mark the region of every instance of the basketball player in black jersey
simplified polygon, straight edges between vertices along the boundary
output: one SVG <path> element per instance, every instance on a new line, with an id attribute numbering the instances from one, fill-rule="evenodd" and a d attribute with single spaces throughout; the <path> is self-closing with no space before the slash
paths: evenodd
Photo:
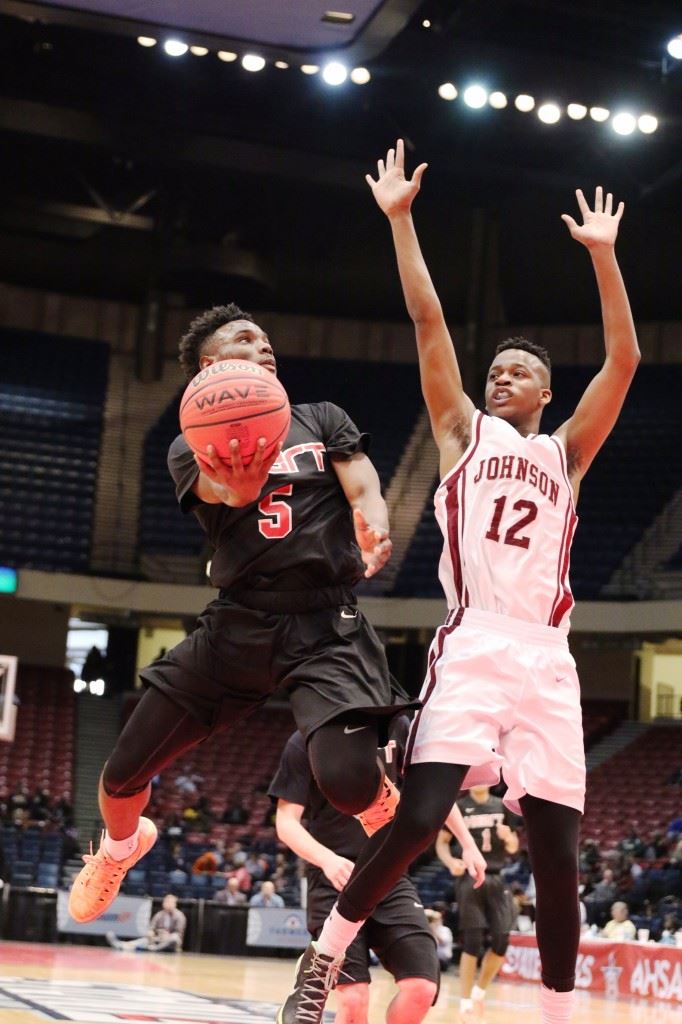
<path id="1" fill-rule="evenodd" d="M 288 688 L 296 723 L 304 738 L 315 779 L 329 801 L 343 813 L 357 815 L 369 835 L 392 817 L 399 796 L 376 757 L 384 723 L 405 705 L 394 704 L 385 653 L 375 633 L 358 608 L 353 588 L 360 578 L 376 573 L 391 555 L 387 514 L 376 471 L 367 455 L 369 440 L 340 408 L 328 403 L 293 406 L 290 430 L 281 451 L 264 460 L 265 438 L 259 439 L 257 453 L 248 467 L 242 464 L 238 442 L 233 442 L 230 463 L 221 461 L 209 445 L 207 461 L 196 457 L 180 435 L 170 446 L 168 463 L 182 511 L 196 515 L 214 549 L 210 580 L 220 593 L 199 618 L 195 630 L 180 644 L 140 673 L 146 690 L 104 766 L 99 789 L 100 808 L 106 829 L 98 853 L 89 855 L 71 890 L 69 908 L 73 919 L 83 922 L 97 918 L 112 902 L 128 869 L 150 849 L 156 838 L 155 825 L 141 814 L 149 799 L 151 778 L 185 751 L 248 714 L 279 686 Z M 180 344 L 180 362 L 189 380 L 212 362 L 233 358 L 252 361 L 276 373 L 276 360 L 267 335 L 247 314 L 233 304 L 214 308 L 195 319 Z"/>
<path id="2" fill-rule="evenodd" d="M 457 801 L 463 820 L 486 864 L 486 876 L 484 884 L 475 890 L 470 884 L 461 858 L 453 856 L 450 848 L 453 836 L 448 825 L 440 832 L 436 844 L 437 856 L 458 880 L 456 889 L 463 950 L 459 965 L 460 987 L 460 1024 L 482 1020 L 486 990 L 499 972 L 506 953 L 512 920 L 511 894 L 500 875 L 508 854 L 518 851 L 518 836 L 512 827 L 513 817 L 499 797 L 491 796 L 488 786 L 474 786 Z M 490 936 L 490 946 L 483 957 L 478 982 L 474 985 L 478 961 L 486 931 Z"/>
<path id="3" fill-rule="evenodd" d="M 387 1024 L 420 1024 L 438 994 L 439 966 L 435 943 L 416 889 L 404 875 L 378 905 L 348 950 L 336 989 L 337 1001 L 336 1024 L 367 1024 L 369 1001 L 369 950 L 374 950 L 383 965 L 394 977 L 399 990 L 386 1011 Z M 287 742 L 269 792 L 277 801 L 276 825 L 278 837 L 306 862 L 308 929 L 316 937 L 346 881 L 365 841 L 363 830 L 355 818 L 339 813 L 323 796 L 312 775 L 303 737 L 298 731 Z M 462 868 L 470 873 L 472 888 L 484 883 L 485 862 L 456 807 L 448 821 L 462 846 Z M 407 716 L 398 716 L 391 721 L 388 744 L 379 752 L 387 775 L 395 782 L 402 766 L 409 727 Z"/>

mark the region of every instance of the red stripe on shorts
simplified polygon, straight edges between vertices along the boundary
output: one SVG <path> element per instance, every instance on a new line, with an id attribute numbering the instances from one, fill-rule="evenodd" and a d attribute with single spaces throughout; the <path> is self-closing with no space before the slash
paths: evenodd
<path id="1" fill-rule="evenodd" d="M 432 694 L 437 680 L 436 671 L 437 665 L 442 655 L 446 638 L 453 633 L 462 621 L 465 609 L 460 607 L 456 612 L 450 614 L 444 625 L 439 628 L 437 635 L 438 639 L 435 648 L 435 653 L 432 651 L 428 669 L 429 677 L 429 682 L 426 693 L 422 702 L 422 706 L 417 713 L 411 728 L 403 765 L 403 771 L 409 766 L 420 720 L 423 709 Z"/>

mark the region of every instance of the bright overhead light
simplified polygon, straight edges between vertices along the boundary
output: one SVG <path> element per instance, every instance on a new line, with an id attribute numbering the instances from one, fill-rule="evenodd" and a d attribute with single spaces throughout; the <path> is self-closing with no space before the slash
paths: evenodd
<path id="1" fill-rule="evenodd" d="M 243 69 L 252 72 L 259 72 L 265 67 L 266 61 L 262 56 L 255 54 L 245 54 L 242 58 L 241 62 Z"/>
<path id="2" fill-rule="evenodd" d="M 589 111 L 590 117 L 597 122 L 603 122 L 607 120 L 610 114 L 609 110 L 605 108 L 597 106 L 592 106 Z"/>
<path id="3" fill-rule="evenodd" d="M 488 92 L 483 86 L 475 84 L 466 88 L 463 93 L 464 102 L 470 107 L 474 109 L 479 109 L 486 105 L 488 98 Z"/>
<path id="4" fill-rule="evenodd" d="M 202 57 L 207 55 L 209 52 L 208 48 L 202 46 L 194 45 L 190 47 L 190 53 L 196 56 Z"/>
<path id="5" fill-rule="evenodd" d="M 164 49 L 167 55 L 174 57 L 179 57 L 185 55 L 188 51 L 189 45 L 177 39 L 169 39 L 164 42 Z"/>
<path id="6" fill-rule="evenodd" d="M 155 46 L 157 42 L 156 38 L 144 36 L 138 36 L 137 39 L 138 44 L 142 46 L 147 48 Z"/>
<path id="7" fill-rule="evenodd" d="M 561 110 L 556 103 L 549 102 L 541 105 L 537 110 L 538 117 L 544 124 L 555 124 L 560 120 L 561 114 Z"/>
<path id="8" fill-rule="evenodd" d="M 353 68 L 350 74 L 351 81 L 355 84 L 360 85 L 366 84 L 371 80 L 371 75 L 368 69 L 363 67 Z"/>
<path id="9" fill-rule="evenodd" d="M 285 61 L 279 60 L 274 63 L 275 68 L 280 69 L 289 69 L 289 64 Z"/>
<path id="10" fill-rule="evenodd" d="M 611 126 L 616 133 L 622 136 L 631 135 L 635 130 L 637 126 L 637 118 L 631 113 L 626 111 L 622 111 L 615 114 L 611 121 Z"/>
<path id="11" fill-rule="evenodd" d="M 222 61 L 229 63 L 236 61 L 238 58 L 238 54 L 231 51 L 219 50 L 217 53 L 218 58 Z"/>
<path id="12" fill-rule="evenodd" d="M 495 109 L 505 109 L 508 103 L 507 97 L 502 91 L 493 91 L 489 97 L 489 105 Z"/>
<path id="13" fill-rule="evenodd" d="M 303 64 L 300 69 L 304 74 L 309 75 L 314 75 L 320 70 L 318 65 L 310 64 Z"/>
<path id="14" fill-rule="evenodd" d="M 575 103 L 570 103 L 567 107 L 567 115 L 574 120 L 580 120 L 586 117 L 588 111 L 586 105 Z"/>
<path id="15" fill-rule="evenodd" d="M 441 98 L 448 101 L 454 100 L 458 94 L 456 87 L 451 83 L 447 82 L 440 85 L 438 89 L 438 93 Z"/>
<path id="16" fill-rule="evenodd" d="M 427 29 L 431 27 L 431 21 L 428 19 L 423 19 L 421 24 L 423 28 Z"/>
<path id="17" fill-rule="evenodd" d="M 658 124 L 658 120 L 654 115 L 648 114 L 642 114 L 638 120 L 638 127 L 641 132 L 645 134 L 651 134 L 657 130 Z"/>
<path id="18" fill-rule="evenodd" d="M 667 52 L 675 59 L 682 60 L 682 33 L 672 38 L 667 45 Z"/>
<path id="19" fill-rule="evenodd" d="M 331 86 L 338 86 L 343 84 L 346 80 L 348 76 L 348 71 L 345 65 L 337 61 L 332 61 L 323 67 L 322 76 L 324 81 Z"/>
<path id="20" fill-rule="evenodd" d="M 515 108 L 524 113 L 532 111 L 535 106 L 535 101 L 533 97 L 527 94 L 520 94 L 515 97 Z"/>

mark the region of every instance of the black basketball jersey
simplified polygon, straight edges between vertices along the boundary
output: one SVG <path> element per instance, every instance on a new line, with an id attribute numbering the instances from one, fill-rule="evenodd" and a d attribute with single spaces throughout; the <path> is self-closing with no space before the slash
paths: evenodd
<path id="1" fill-rule="evenodd" d="M 492 872 L 499 872 L 506 862 L 505 843 L 497 836 L 497 824 L 505 824 L 513 827 L 513 817 L 499 797 L 491 796 L 483 803 L 476 802 L 468 792 L 456 802 L 465 824 L 486 861 L 487 869 Z"/>
<path id="2" fill-rule="evenodd" d="M 304 739 L 299 731 L 289 738 L 282 754 L 277 772 L 268 790 L 271 797 L 304 806 L 307 829 L 315 839 L 338 855 L 354 861 L 357 857 L 367 838 L 363 828 L 354 817 L 343 814 L 329 803 L 318 788 L 311 770 Z M 379 755 L 384 762 L 387 776 L 395 783 L 399 776 L 409 729 L 409 720 L 404 714 L 393 719 L 389 728 L 389 740 L 387 746 L 379 749 Z"/>
<path id="3" fill-rule="evenodd" d="M 199 472 L 192 452 L 181 434 L 169 448 L 168 465 L 183 512 L 193 511 L 215 551 L 211 564 L 211 583 L 218 588 L 239 591 L 301 591 L 356 584 L 365 570 L 354 537 L 351 509 L 331 463 L 331 456 L 346 458 L 369 449 L 369 436 L 361 433 L 345 412 L 330 402 L 292 406 L 291 426 L 278 461 L 273 465 L 258 501 L 242 508 L 204 503 L 191 491 Z"/>

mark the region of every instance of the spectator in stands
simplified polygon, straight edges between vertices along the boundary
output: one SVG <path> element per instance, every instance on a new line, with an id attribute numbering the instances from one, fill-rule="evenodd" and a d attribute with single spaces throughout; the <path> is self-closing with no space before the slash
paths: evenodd
<path id="1" fill-rule="evenodd" d="M 245 865 L 247 854 L 243 851 L 239 851 L 234 854 L 232 861 L 232 868 L 226 865 L 226 873 L 228 877 L 236 877 L 239 882 L 239 887 L 242 892 L 249 893 L 252 887 L 252 879 L 250 874 Z"/>
<path id="2" fill-rule="evenodd" d="M 668 827 L 667 834 L 669 838 L 671 837 L 678 838 L 682 833 L 682 816 L 674 818 Z"/>
<path id="3" fill-rule="evenodd" d="M 617 889 L 614 877 L 614 871 L 610 868 L 605 868 L 599 881 L 594 886 L 592 890 L 586 897 L 587 902 L 600 903 L 613 901 L 616 895 Z"/>
<path id="4" fill-rule="evenodd" d="M 661 832 L 655 832 L 650 836 L 645 853 L 646 860 L 655 860 L 665 856 L 667 849 L 667 843 L 666 839 Z"/>
<path id="5" fill-rule="evenodd" d="M 119 940 L 113 932 L 108 932 L 106 936 L 108 942 L 115 950 L 124 951 L 178 952 L 181 950 L 187 922 L 185 914 L 177 908 L 177 896 L 168 893 L 163 899 L 161 910 L 152 917 L 147 934 L 139 938 L 125 941 Z"/>
<path id="6" fill-rule="evenodd" d="M 28 788 L 22 785 L 21 789 L 10 796 L 9 805 L 10 816 L 14 819 L 14 813 L 17 809 L 23 811 L 28 809 L 30 802 L 30 794 Z"/>
<path id="7" fill-rule="evenodd" d="M 682 865 L 682 837 L 677 843 L 673 850 L 671 854 L 671 862 L 675 865 Z"/>
<path id="8" fill-rule="evenodd" d="M 239 881 L 235 876 L 227 878 L 225 887 L 217 891 L 214 896 L 215 900 L 228 906 L 245 906 L 247 902 L 246 894 L 240 890 Z"/>
<path id="9" fill-rule="evenodd" d="M 636 929 L 634 924 L 629 918 L 629 909 L 627 905 L 624 901 L 616 901 L 611 908 L 611 917 L 601 932 L 602 937 L 615 941 L 631 941 L 635 939 L 636 935 Z"/>
<path id="10" fill-rule="evenodd" d="M 285 906 L 283 898 L 276 893 L 273 881 L 265 881 L 261 883 L 260 890 L 250 898 L 249 905 L 253 907 L 268 907 L 281 908 Z"/>
<path id="11" fill-rule="evenodd" d="M 73 808 L 70 799 L 69 793 L 64 793 L 56 803 L 54 807 L 54 821 L 66 828 L 73 824 Z"/>
<path id="12" fill-rule="evenodd" d="M 643 856 L 645 852 L 645 845 L 634 829 L 633 829 L 628 837 L 622 840 L 618 845 L 618 849 L 625 854 L 635 858 Z"/>
<path id="13" fill-rule="evenodd" d="M 176 788 L 181 795 L 192 799 L 197 798 L 199 794 L 198 785 L 205 781 L 203 776 L 193 770 L 192 766 L 188 765 L 184 772 L 178 775 L 175 781 Z"/>
<path id="14" fill-rule="evenodd" d="M 246 824 L 249 820 L 250 815 L 247 809 L 243 807 L 239 800 L 230 807 L 226 807 L 221 819 L 222 823 L 227 824 L 234 824 L 239 825 Z"/>
<path id="15" fill-rule="evenodd" d="M 446 971 L 452 962 L 453 950 L 453 935 L 451 929 L 444 924 L 442 912 L 434 909 L 427 908 L 425 911 L 430 930 L 436 942 L 438 960 L 440 965 L 441 971 Z"/>
<path id="16" fill-rule="evenodd" d="M 271 878 L 273 871 L 270 860 L 266 855 L 251 853 L 247 855 L 244 866 L 251 876 L 252 883 L 257 882 L 261 882 Z"/>
<path id="17" fill-rule="evenodd" d="M 590 871 L 596 868 L 600 861 L 600 855 L 598 845 L 595 840 L 588 838 L 584 840 L 580 853 L 580 867 L 581 871 Z"/>
<path id="18" fill-rule="evenodd" d="M 508 883 L 517 882 L 523 887 L 527 885 L 531 874 L 531 870 L 528 852 L 526 849 L 520 849 L 511 862 L 502 868 L 500 873 L 502 878 Z"/>
<path id="19" fill-rule="evenodd" d="M 195 859 L 192 865 L 192 874 L 201 874 L 214 875 L 222 872 L 219 870 L 224 867 L 225 863 L 224 850 L 224 843 L 217 841 L 210 848 L 206 850 Z"/>

